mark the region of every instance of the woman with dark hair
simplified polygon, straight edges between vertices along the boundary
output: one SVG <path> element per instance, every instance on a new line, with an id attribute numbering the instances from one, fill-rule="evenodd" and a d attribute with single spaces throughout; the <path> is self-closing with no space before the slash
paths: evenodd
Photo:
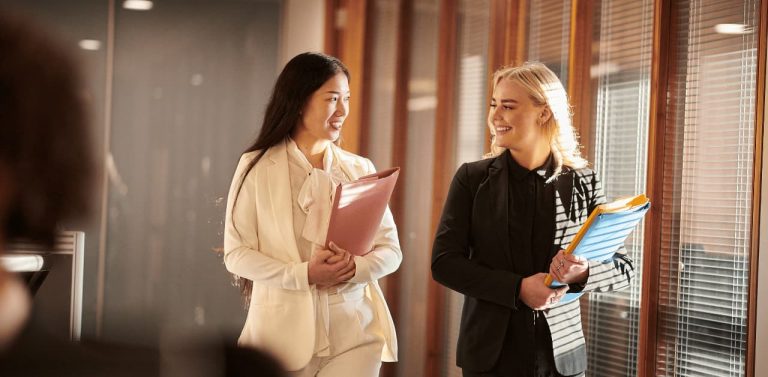
<path id="1" fill-rule="evenodd" d="M 289 61 L 277 79 L 258 138 L 242 155 L 234 176 L 228 198 L 225 226 L 224 258 L 227 269 L 238 277 L 248 306 L 248 315 L 238 344 L 245 346 L 259 346 L 273 353 L 294 376 L 377 376 L 382 361 L 396 361 L 397 349 L 394 325 L 377 280 L 395 271 L 403 259 L 392 214 L 387 209 L 371 251 L 363 256 L 356 256 L 331 244 L 331 250 L 322 247 L 334 186 L 375 172 L 373 164 L 367 159 L 342 150 L 338 145 L 342 126 L 349 109 L 349 72 L 338 59 L 319 53 L 303 53 Z"/>

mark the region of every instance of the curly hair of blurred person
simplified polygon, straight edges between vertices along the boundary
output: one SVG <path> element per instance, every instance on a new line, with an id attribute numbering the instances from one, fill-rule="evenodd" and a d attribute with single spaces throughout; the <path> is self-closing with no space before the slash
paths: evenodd
<path id="1" fill-rule="evenodd" d="M 89 194 L 94 171 L 84 105 L 82 101 L 80 81 L 74 60 L 55 43 L 27 21 L 7 11 L 0 11 L 0 131 L 0 257 L 9 243 L 18 240 L 49 246 L 53 244 L 57 230 L 62 222 L 87 217 L 89 210 Z M 0 354 L 17 352 L 30 326 L 31 300 L 23 285 L 0 264 Z M 3 370 L 0 374 L 8 375 L 8 370 Z"/>
<path id="2" fill-rule="evenodd" d="M 34 27 L 6 12 L 0 14 L 0 118 L 0 194 L 5 196 L 0 208 L 3 242 L 19 238 L 52 245 L 57 227 L 62 221 L 87 216 L 90 211 L 89 200 L 95 170 L 84 101 L 84 91 L 75 61 L 56 43 Z"/>

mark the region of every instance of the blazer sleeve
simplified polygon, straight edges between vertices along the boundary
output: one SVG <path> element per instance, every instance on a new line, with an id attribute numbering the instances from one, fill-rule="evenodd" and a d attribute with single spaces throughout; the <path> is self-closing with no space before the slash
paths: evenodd
<path id="1" fill-rule="evenodd" d="M 379 279 L 394 272 L 399 268 L 403 257 L 399 242 L 396 226 L 390 208 L 387 206 L 380 226 L 375 237 L 374 244 L 372 251 L 362 256 L 355 256 L 356 271 L 354 277 L 350 279 L 350 282 L 357 283 L 363 283 Z M 376 170 L 371 160 L 365 159 L 366 167 L 366 175 L 375 173 Z"/>
<path id="2" fill-rule="evenodd" d="M 268 256 L 259 251 L 259 241 L 257 225 L 258 208 L 256 202 L 255 182 L 248 180 L 253 171 L 249 172 L 249 177 L 241 177 L 252 159 L 244 155 L 239 162 L 229 191 L 226 210 L 224 242 L 224 260 L 227 270 L 236 275 L 253 281 L 258 284 L 290 290 L 309 290 L 310 286 L 308 282 L 308 262 L 298 263 L 287 263 Z M 238 196 L 241 179 L 244 182 Z M 235 196 L 238 200 L 235 205 Z"/>
<path id="3" fill-rule="evenodd" d="M 451 183 L 433 245 L 431 267 L 433 279 L 451 289 L 477 299 L 488 301 L 514 309 L 518 309 L 517 302 L 518 288 L 523 277 L 510 271 L 494 269 L 480 264 L 470 258 L 470 237 L 474 194 L 469 185 L 468 164 L 463 164 L 456 173 Z"/>
<path id="4" fill-rule="evenodd" d="M 589 261 L 589 276 L 585 285 L 584 283 L 583 291 L 606 292 L 624 289 L 628 287 L 634 275 L 634 263 L 627 254 L 625 247 L 623 245 L 614 255 L 613 257 L 603 262 L 593 261 Z M 591 213 L 597 206 L 606 202 L 601 181 L 594 172 L 589 183 L 592 189 L 592 195 L 589 201 L 589 213 Z"/>

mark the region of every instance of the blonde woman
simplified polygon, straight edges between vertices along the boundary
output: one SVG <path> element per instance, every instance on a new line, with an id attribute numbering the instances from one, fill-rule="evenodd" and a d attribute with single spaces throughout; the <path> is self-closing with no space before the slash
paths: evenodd
<path id="1" fill-rule="evenodd" d="M 562 253 L 594 207 L 605 202 L 600 181 L 581 156 L 571 121 L 570 107 L 562 84 L 553 72 L 540 63 L 527 63 L 518 67 L 504 68 L 494 73 L 492 97 L 488 115 L 488 124 L 493 135 L 493 152 L 483 160 L 462 165 L 453 178 L 433 246 L 432 269 L 434 280 L 465 295 L 457 352 L 457 364 L 466 376 L 562 376 L 583 375 L 587 362 L 578 300 L 563 304 L 557 303 L 567 291 L 608 291 L 627 287 L 633 275 L 633 264 L 623 251 L 604 263 L 590 262 Z M 552 290 L 543 283 L 547 272 L 569 286 Z"/>

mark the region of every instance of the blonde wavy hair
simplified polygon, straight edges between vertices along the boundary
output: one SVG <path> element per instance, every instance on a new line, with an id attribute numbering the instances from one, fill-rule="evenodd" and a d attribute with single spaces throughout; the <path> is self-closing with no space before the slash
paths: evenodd
<path id="1" fill-rule="evenodd" d="M 538 106 L 547 106 L 553 114 L 542 126 L 550 141 L 551 150 L 555 160 L 556 165 L 553 179 L 561 173 L 563 166 L 567 166 L 573 169 L 580 169 L 588 166 L 588 161 L 581 156 L 581 149 L 576 132 L 572 124 L 572 114 L 566 91 L 559 79 L 552 71 L 543 64 L 536 62 L 527 62 L 522 65 L 511 67 L 504 67 L 496 71 L 493 76 L 493 91 L 502 80 L 510 80 L 520 85 L 526 90 L 534 104 Z M 490 111 L 486 122 L 491 134 L 491 152 L 485 155 L 486 158 L 496 157 L 507 149 L 496 145 L 495 132 L 492 122 L 492 115 Z"/>

